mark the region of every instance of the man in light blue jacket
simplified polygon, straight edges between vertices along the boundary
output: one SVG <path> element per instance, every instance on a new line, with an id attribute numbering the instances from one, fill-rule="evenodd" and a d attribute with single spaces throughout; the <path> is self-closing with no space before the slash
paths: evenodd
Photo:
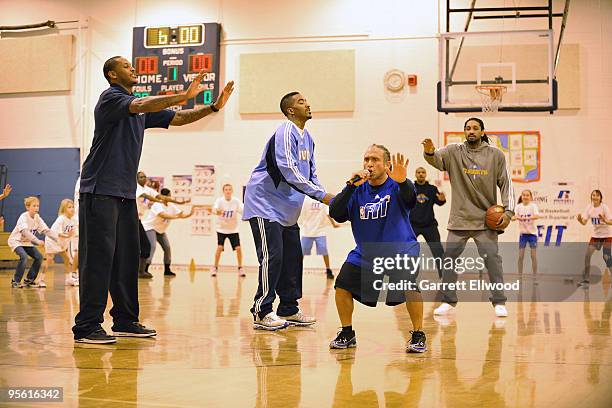
<path id="1" fill-rule="evenodd" d="M 266 144 L 261 160 L 252 173 L 245 192 L 243 220 L 249 221 L 253 234 L 259 262 L 259 284 L 251 311 L 254 317 L 254 329 L 279 330 L 291 325 L 311 325 L 315 323 L 315 319 L 302 313 L 298 306 L 298 301 L 301 297 L 303 268 L 299 229 L 297 224 L 305 194 L 328 205 L 333 196 L 325 192 L 316 175 L 316 167 L 314 159 L 314 142 L 308 131 L 304 129 L 306 121 L 312 118 L 310 107 L 305 97 L 298 92 L 291 92 L 282 98 L 280 104 L 281 110 L 288 120 L 281 124 Z M 272 307 L 277 292 L 281 300 L 276 315 L 273 311 Z"/>

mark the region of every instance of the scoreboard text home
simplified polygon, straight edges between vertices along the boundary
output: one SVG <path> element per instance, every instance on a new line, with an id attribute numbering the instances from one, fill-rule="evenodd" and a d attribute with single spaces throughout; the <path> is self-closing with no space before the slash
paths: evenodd
<path id="1" fill-rule="evenodd" d="M 196 24 L 169 26 L 137 27 L 133 28 L 133 63 L 139 82 L 134 88 L 134 96 L 141 97 L 156 95 L 170 95 L 185 91 L 196 75 L 203 69 L 206 73 L 201 83 L 203 90 L 196 98 L 171 108 L 175 110 L 190 109 L 197 105 L 214 103 L 218 95 L 219 74 L 220 25 L 215 23 Z"/>

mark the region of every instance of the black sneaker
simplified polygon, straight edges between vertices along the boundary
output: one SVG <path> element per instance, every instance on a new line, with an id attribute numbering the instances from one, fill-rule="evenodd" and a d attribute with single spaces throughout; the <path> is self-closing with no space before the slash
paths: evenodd
<path id="1" fill-rule="evenodd" d="M 327 279 L 334 279 L 334 275 L 331 269 L 326 269 L 326 275 Z"/>
<path id="2" fill-rule="evenodd" d="M 164 276 L 176 276 L 176 274 L 170 270 L 164 272 Z"/>
<path id="3" fill-rule="evenodd" d="M 426 338 L 426 334 L 422 331 L 411 331 L 412 337 L 406 348 L 406 352 L 411 353 L 422 353 L 427 351 Z"/>
<path id="4" fill-rule="evenodd" d="M 146 271 L 139 273 L 138 278 L 143 279 L 152 279 L 153 277 L 154 276 L 150 273 Z"/>
<path id="5" fill-rule="evenodd" d="M 132 322 L 132 323 L 125 325 L 112 327 L 113 335 L 119 337 L 134 337 L 143 338 L 156 336 L 157 332 L 153 329 L 149 329 L 144 326 L 138 322 Z"/>
<path id="6" fill-rule="evenodd" d="M 109 344 L 116 343 L 116 338 L 107 334 L 102 328 L 100 328 L 86 336 L 81 338 L 75 339 L 76 344 L 77 343 L 100 344 Z"/>
<path id="7" fill-rule="evenodd" d="M 11 282 L 11 287 L 14 288 L 23 288 L 23 284 L 20 282 L 15 282 L 13 279 Z"/>
<path id="8" fill-rule="evenodd" d="M 356 334 L 354 330 L 352 330 L 349 332 L 344 332 L 340 330 L 336 338 L 330 342 L 330 349 L 343 349 L 352 348 L 356 347 Z"/>
<path id="9" fill-rule="evenodd" d="M 23 282 L 23 287 L 27 287 L 25 288 L 32 287 L 39 287 L 37 286 L 39 285 L 34 282 L 36 281 L 30 280 L 26 278 Z"/>

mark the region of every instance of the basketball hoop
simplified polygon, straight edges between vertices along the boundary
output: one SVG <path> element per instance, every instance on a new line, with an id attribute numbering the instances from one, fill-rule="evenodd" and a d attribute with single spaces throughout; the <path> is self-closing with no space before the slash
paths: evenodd
<path id="1" fill-rule="evenodd" d="M 503 85 L 477 85 L 475 88 L 480 95 L 481 99 L 483 113 L 493 113 L 498 112 L 499 105 L 502 101 L 503 94 L 506 94 L 507 87 Z"/>

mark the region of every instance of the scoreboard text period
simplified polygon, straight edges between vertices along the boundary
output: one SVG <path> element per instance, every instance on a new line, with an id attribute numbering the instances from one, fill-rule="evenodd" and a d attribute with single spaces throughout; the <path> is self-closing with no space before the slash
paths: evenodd
<path id="1" fill-rule="evenodd" d="M 201 70 L 205 70 L 206 73 L 202 82 L 203 91 L 195 98 L 171 109 L 177 110 L 194 108 L 194 105 L 210 104 L 214 102 L 218 96 L 219 74 L 220 25 L 215 23 L 202 23 L 171 26 L 137 27 L 133 28 L 133 63 L 139 83 L 134 88 L 134 96 L 141 97 L 159 95 L 170 95 L 186 91 L 190 83 Z"/>

